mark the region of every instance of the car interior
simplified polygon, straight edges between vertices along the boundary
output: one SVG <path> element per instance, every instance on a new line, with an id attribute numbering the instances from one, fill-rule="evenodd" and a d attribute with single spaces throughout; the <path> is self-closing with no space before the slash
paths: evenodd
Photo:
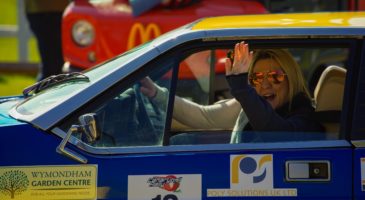
<path id="1" fill-rule="evenodd" d="M 322 73 L 320 77 L 314 92 L 314 98 L 316 107 L 315 109 L 318 120 L 320 121 L 325 128 L 327 133 L 331 133 L 327 135 L 333 138 L 337 138 L 340 130 L 340 121 L 343 99 L 343 95 L 338 95 L 344 93 L 344 89 L 346 74 L 346 69 L 335 65 L 331 65 L 326 68 Z"/>
<path id="2" fill-rule="evenodd" d="M 313 102 L 315 109 L 315 114 L 312 116 L 323 125 L 326 131 L 325 133 L 317 133 L 313 134 L 303 133 L 291 133 L 265 132 L 245 132 L 243 136 L 240 136 L 240 142 L 270 142 L 316 140 L 333 140 L 339 138 L 340 128 L 340 121 L 342 106 L 346 74 L 346 70 L 343 65 L 346 61 L 338 61 L 345 58 L 348 51 L 340 48 L 318 49 L 310 49 L 295 49 L 291 50 L 294 56 L 303 68 L 303 73 L 306 77 L 308 82 L 308 88 L 312 88 Z M 232 130 L 201 130 L 189 128 L 174 121 L 171 129 L 174 133 L 169 141 L 170 145 L 205 144 L 229 143 Z M 220 88 L 220 92 L 225 90 L 225 94 L 229 94 L 225 98 L 231 98 L 229 91 L 225 83 L 225 89 Z M 219 74 L 216 74 L 216 79 L 220 81 Z M 219 64 L 219 58 L 217 58 L 216 69 Z M 335 58 L 334 55 L 342 55 Z M 326 62 L 321 61 L 326 59 Z"/>

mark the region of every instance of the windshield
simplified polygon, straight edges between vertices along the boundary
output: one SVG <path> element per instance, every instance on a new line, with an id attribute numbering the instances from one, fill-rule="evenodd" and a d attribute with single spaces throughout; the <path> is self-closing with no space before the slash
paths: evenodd
<path id="1" fill-rule="evenodd" d="M 64 82 L 45 89 L 25 99 L 22 103 L 17 106 L 16 111 L 23 115 L 28 115 L 39 114 L 43 113 L 52 108 L 60 104 L 81 91 L 94 83 L 99 79 L 104 77 L 117 68 L 122 66 L 139 56 L 143 54 L 150 49 L 150 43 L 146 43 L 135 48 L 117 57 L 95 67 L 83 72 L 85 76 L 89 78 L 89 81 L 69 80 L 71 81 Z"/>
<path id="2" fill-rule="evenodd" d="M 132 60 L 140 56 L 149 50 L 151 46 L 152 48 L 151 42 L 147 42 L 132 49 L 124 53 L 105 62 L 101 64 L 89 69 L 85 71 L 84 70 L 84 74 L 92 80 L 96 80 L 101 78 L 108 74 L 108 73 L 105 72 L 111 72 L 120 67 L 128 63 Z"/>
<path id="3" fill-rule="evenodd" d="M 31 98 L 27 99 L 17 107 L 17 111 L 21 114 L 26 115 L 32 115 L 36 113 L 42 113 L 47 110 L 59 104 L 88 86 L 91 82 L 67 82 L 55 86 L 39 93 Z"/>

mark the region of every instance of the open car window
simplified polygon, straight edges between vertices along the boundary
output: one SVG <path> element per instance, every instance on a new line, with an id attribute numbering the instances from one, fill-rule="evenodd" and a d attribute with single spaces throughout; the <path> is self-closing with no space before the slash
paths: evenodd
<path id="1" fill-rule="evenodd" d="M 241 108 L 238 103 L 231 103 L 235 100 L 231 95 L 225 76 L 224 65 L 226 54 L 230 49 L 226 48 L 215 48 L 207 49 L 189 54 L 180 64 L 176 93 L 173 116 L 174 120 L 171 128 L 172 132 L 170 141 L 171 145 L 190 144 L 244 143 L 296 141 L 329 140 L 340 139 L 340 121 L 346 73 L 346 64 L 348 63 L 349 49 L 342 47 L 330 47 L 320 46 L 311 48 L 305 47 L 286 48 L 293 56 L 300 67 L 311 95 L 315 111 L 313 118 L 321 123 L 325 130 L 324 132 L 293 132 L 271 131 L 242 131 L 235 128 Z M 264 48 L 260 46 L 256 49 Z"/>

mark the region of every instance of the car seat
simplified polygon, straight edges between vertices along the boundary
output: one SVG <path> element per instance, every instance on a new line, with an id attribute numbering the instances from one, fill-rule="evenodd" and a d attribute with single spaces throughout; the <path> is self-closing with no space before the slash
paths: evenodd
<path id="1" fill-rule="evenodd" d="M 335 133 L 334 137 L 338 138 L 340 127 L 340 119 L 342 107 L 344 90 L 345 81 L 346 75 L 346 69 L 335 65 L 331 65 L 325 69 L 322 73 L 316 86 L 314 92 L 314 97 L 316 105 L 315 113 L 316 117 L 322 124 L 326 130 L 327 133 Z"/>

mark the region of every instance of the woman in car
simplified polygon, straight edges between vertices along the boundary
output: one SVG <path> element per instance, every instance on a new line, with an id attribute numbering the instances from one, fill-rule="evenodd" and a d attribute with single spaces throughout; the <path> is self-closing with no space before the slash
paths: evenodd
<path id="1" fill-rule="evenodd" d="M 226 100 L 210 106 L 203 106 L 178 97 L 175 98 L 174 111 L 174 118 L 186 125 L 193 127 L 202 128 L 233 128 L 234 133 L 230 142 L 238 142 L 237 132 L 252 130 L 255 131 L 281 131 L 304 132 L 324 132 L 322 125 L 310 117 L 313 112 L 312 101 L 299 66 L 288 51 L 281 49 L 266 49 L 258 50 L 254 53 L 249 51 L 249 46 L 244 42 L 235 44 L 234 54 L 232 58 L 227 58 L 225 63 L 227 80 L 231 89 L 231 92 L 235 99 Z M 141 83 L 148 86 L 142 88 L 142 92 L 150 97 L 154 97 L 157 101 L 167 98 L 167 90 L 152 84 L 156 87 Z M 149 94 L 145 93 L 149 90 Z"/>

